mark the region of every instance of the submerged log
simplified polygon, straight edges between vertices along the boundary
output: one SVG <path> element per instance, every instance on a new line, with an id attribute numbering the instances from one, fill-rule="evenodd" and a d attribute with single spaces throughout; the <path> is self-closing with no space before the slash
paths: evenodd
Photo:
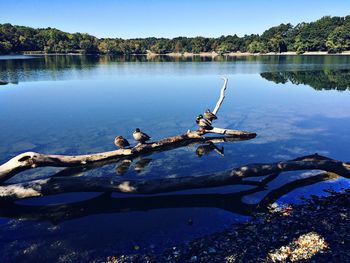
<path id="1" fill-rule="evenodd" d="M 206 175 L 188 176 L 172 178 L 140 179 L 127 180 L 119 177 L 104 176 L 100 177 L 92 177 L 84 176 L 76 177 L 72 176 L 64 177 L 55 177 L 4 186 L 0 186 L 0 197 L 3 199 L 9 199 L 13 200 L 25 198 L 35 197 L 72 192 L 103 192 L 110 191 L 131 194 L 154 194 L 165 193 L 184 190 L 215 187 L 241 183 L 239 184 L 255 185 L 260 183 L 252 181 L 244 181 L 245 178 L 275 174 L 288 171 L 303 170 L 321 170 L 333 173 L 346 178 L 350 178 L 350 164 L 335 160 L 315 154 L 315 155 L 306 156 L 291 160 L 274 163 L 258 164 L 250 164 L 224 171 Z"/>
<path id="2" fill-rule="evenodd" d="M 90 199 L 81 201 L 46 205 L 36 205 L 20 204 L 14 201 L 8 201 L 2 200 L 0 207 L 0 216 L 4 217 L 34 220 L 46 220 L 56 224 L 65 221 L 91 215 L 111 213 L 122 213 L 134 211 L 146 211 L 154 209 L 171 208 L 200 207 L 212 207 L 223 209 L 229 212 L 236 213 L 241 215 L 250 216 L 257 212 L 263 212 L 275 201 L 286 194 L 296 189 L 324 181 L 332 180 L 338 177 L 334 174 L 321 172 L 321 173 L 304 178 L 298 179 L 290 183 L 285 184 L 271 191 L 260 201 L 256 203 L 246 203 L 243 201 L 244 197 L 261 192 L 266 191 L 265 184 L 249 189 L 245 189 L 238 192 L 226 194 L 184 194 L 164 195 L 160 199 L 158 195 L 154 196 L 147 196 L 125 197 L 121 199 L 113 196 L 109 193 L 103 193 Z"/>

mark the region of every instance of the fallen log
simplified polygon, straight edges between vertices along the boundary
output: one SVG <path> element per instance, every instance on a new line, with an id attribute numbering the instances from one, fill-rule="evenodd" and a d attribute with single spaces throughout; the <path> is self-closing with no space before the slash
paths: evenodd
<path id="1" fill-rule="evenodd" d="M 73 156 L 59 155 L 49 155 L 33 152 L 26 152 L 18 155 L 11 159 L 7 162 L 0 166 L 0 182 L 3 182 L 22 171 L 34 168 L 50 166 L 55 167 L 66 167 L 85 166 L 89 164 L 111 160 L 114 162 L 127 158 L 134 158 L 146 153 L 156 152 L 162 150 L 167 150 L 170 148 L 181 147 L 195 142 L 222 141 L 218 136 L 214 138 L 202 136 L 207 133 L 220 134 L 225 135 L 233 139 L 248 139 L 255 138 L 256 134 L 251 132 L 239 131 L 219 128 L 215 128 L 210 131 L 191 131 L 184 134 L 166 138 L 152 143 L 140 144 L 132 148 L 121 149 L 99 153 Z"/>
<path id="2" fill-rule="evenodd" d="M 139 155 L 135 155 L 134 157 L 127 156 L 124 158 L 120 159 L 120 166 L 124 160 L 130 161 L 132 162 L 134 158 L 140 157 L 147 156 L 151 154 L 170 150 L 175 149 L 181 147 L 196 145 L 200 145 L 199 147 L 207 145 L 211 143 L 215 145 L 215 144 L 227 142 L 234 142 L 248 140 L 251 138 L 237 138 L 230 136 L 231 137 L 226 136 L 222 137 L 221 135 L 216 137 L 204 137 L 203 139 L 195 141 L 186 140 L 177 144 L 172 144 L 167 147 L 163 147 L 158 150 L 155 150 L 149 153 L 143 153 Z M 115 158 L 94 162 L 81 166 L 66 167 L 66 168 L 52 175 L 54 176 L 69 176 L 81 174 L 83 172 L 107 165 L 113 164 L 117 162 Z M 222 153 L 219 154 L 222 155 Z"/>
<path id="3" fill-rule="evenodd" d="M 171 149 L 175 147 L 179 147 L 196 142 L 206 142 L 215 139 L 215 138 L 206 137 L 205 134 L 217 134 L 225 136 L 226 138 L 251 139 L 256 137 L 256 133 L 251 132 L 227 129 L 214 127 L 212 130 L 205 130 L 189 131 L 183 134 L 162 139 L 158 141 L 145 144 L 139 144 L 133 147 L 98 153 L 71 156 L 61 155 L 49 155 L 33 152 L 25 152 L 14 157 L 4 164 L 0 165 L 0 183 L 4 182 L 13 176 L 22 171 L 38 167 L 52 166 L 53 167 L 70 167 L 85 166 L 93 163 L 111 160 L 115 162 L 127 158 L 133 158 L 147 153 L 158 152 L 156 151 Z M 219 100 L 214 110 L 215 114 L 219 109 L 224 99 L 225 91 L 227 87 L 227 78 L 224 78 L 224 82 Z M 218 136 L 216 139 L 220 139 Z"/>
<path id="4" fill-rule="evenodd" d="M 244 180 L 245 178 L 275 174 L 288 171 L 305 170 L 321 170 L 333 173 L 346 178 L 350 178 L 350 164 L 314 154 L 315 155 L 306 156 L 291 160 L 274 163 L 258 164 L 250 164 L 224 171 L 206 175 L 188 176 L 172 178 L 140 179 L 127 180 L 119 177 L 110 176 L 94 177 L 83 176 L 77 177 L 72 176 L 64 177 L 53 177 L 46 179 L 32 181 L 4 186 L 0 186 L 0 198 L 13 200 L 72 192 L 104 192 L 109 191 L 130 194 L 155 194 L 172 192 L 192 189 L 216 187 L 239 183 L 242 184 L 254 185 L 256 182 Z"/>

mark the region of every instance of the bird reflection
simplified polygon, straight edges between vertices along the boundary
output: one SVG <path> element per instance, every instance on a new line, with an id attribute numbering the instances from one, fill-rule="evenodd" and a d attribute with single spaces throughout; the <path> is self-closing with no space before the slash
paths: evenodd
<path id="1" fill-rule="evenodd" d="M 214 151 L 218 153 L 219 155 L 223 156 L 224 154 L 224 147 L 218 148 L 214 143 L 210 142 L 208 144 L 200 145 L 196 150 L 196 154 L 199 158 L 203 156 L 203 155 L 207 155 L 211 152 Z"/>
<path id="2" fill-rule="evenodd" d="M 132 162 L 131 160 L 127 159 L 122 161 L 121 161 L 119 165 L 116 168 L 116 174 L 121 176 L 125 174 L 129 169 Z"/>
<path id="3" fill-rule="evenodd" d="M 151 158 L 141 158 L 140 160 L 135 163 L 134 168 L 137 173 L 140 173 L 146 169 L 152 160 Z"/>

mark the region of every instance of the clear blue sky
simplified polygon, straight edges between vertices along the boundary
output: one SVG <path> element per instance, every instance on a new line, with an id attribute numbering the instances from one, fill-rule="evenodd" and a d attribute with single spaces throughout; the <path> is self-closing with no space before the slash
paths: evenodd
<path id="1" fill-rule="evenodd" d="M 300 22 L 306 22 L 313 21 L 326 15 L 337 16 L 350 15 L 350 0 L 295 0 L 291 1 L 275 0 L 163 0 L 77 0 L 0 0 L 0 23 L 7 23 L 37 27 L 54 27 L 69 32 L 79 32 L 88 33 L 100 37 L 117 37 L 128 38 L 153 36 L 158 37 L 197 36 L 217 37 L 222 35 L 235 34 L 241 36 L 245 34 L 260 33 L 271 26 L 289 22 L 294 25 Z"/>

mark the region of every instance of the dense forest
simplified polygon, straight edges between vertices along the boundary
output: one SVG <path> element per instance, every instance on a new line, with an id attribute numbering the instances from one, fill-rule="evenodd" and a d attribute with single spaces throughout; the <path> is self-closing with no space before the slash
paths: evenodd
<path id="1" fill-rule="evenodd" d="M 295 26 L 288 23 L 273 27 L 267 30 L 260 35 L 254 34 L 241 37 L 234 35 L 222 36 L 218 38 L 194 37 L 178 37 L 171 39 L 150 37 L 150 38 L 125 39 L 117 38 L 97 38 L 89 34 L 75 33 L 66 33 L 54 28 L 36 29 L 28 27 L 12 25 L 8 23 L 4 24 L 0 24 L 0 54 L 4 54 L 26 52 L 61 53 L 108 54 L 114 55 L 145 54 L 149 51 L 160 54 L 175 52 L 183 53 L 186 52 L 197 53 L 214 51 L 220 54 L 232 52 L 245 52 L 258 53 L 296 51 L 299 54 L 309 51 L 326 51 L 330 53 L 338 53 L 346 50 L 350 50 L 350 16 L 342 17 L 334 17 L 326 16 L 314 22 L 306 23 L 301 23 Z"/>

